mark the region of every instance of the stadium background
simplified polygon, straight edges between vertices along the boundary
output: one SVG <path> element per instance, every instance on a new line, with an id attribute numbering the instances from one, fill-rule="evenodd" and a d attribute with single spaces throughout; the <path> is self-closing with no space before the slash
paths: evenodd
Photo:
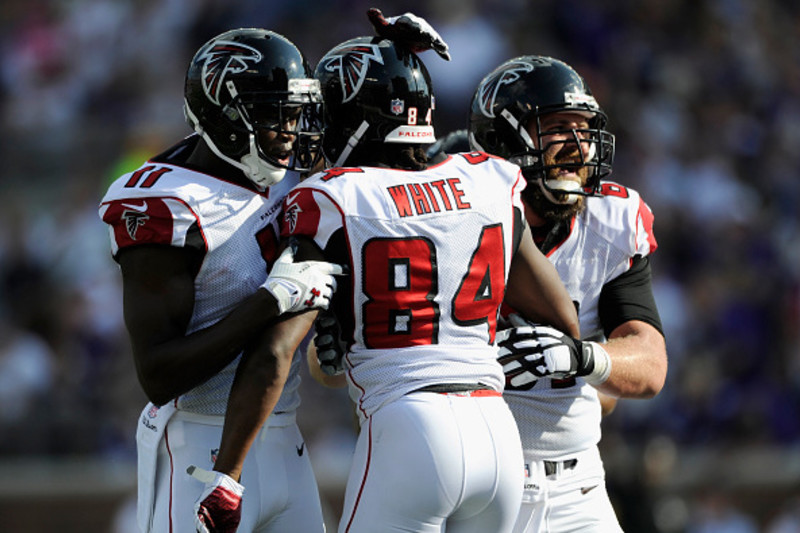
<path id="1" fill-rule="evenodd" d="M 329 47 L 347 38 L 371 32 L 364 11 L 374 6 L 393 16 L 409 10 L 426 17 L 449 43 L 453 59 L 449 64 L 425 52 L 437 95 L 437 133 L 465 126 L 471 92 L 484 74 L 508 57 L 529 53 L 561 57 L 583 73 L 608 115 L 618 143 L 613 179 L 638 189 L 654 210 L 659 248 L 653 259 L 656 294 L 667 335 L 670 368 L 665 390 L 651 401 L 623 400 L 603 425 L 603 450 L 610 491 L 624 527 L 631 532 L 800 532 L 800 106 L 800 4 L 792 0 L 539 0 L 411 0 L 406 2 L 349 0 L 146 0 L 4 0 L 0 6 L 0 528 L 4 532 L 86 531 L 121 533 L 133 532 L 132 497 L 135 490 L 134 426 L 145 399 L 137 385 L 121 316 L 120 280 L 95 208 L 110 180 L 189 132 L 181 113 L 183 74 L 193 51 L 214 34 L 235 26 L 263 26 L 287 35 L 315 63 Z M 332 522 L 338 511 L 354 433 L 345 391 L 327 391 L 306 379 L 300 418 Z"/>

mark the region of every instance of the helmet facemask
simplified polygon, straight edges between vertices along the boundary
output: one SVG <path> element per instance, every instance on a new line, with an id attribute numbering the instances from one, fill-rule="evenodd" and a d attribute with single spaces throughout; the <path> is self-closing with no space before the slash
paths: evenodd
<path id="1" fill-rule="evenodd" d="M 260 158 L 277 167 L 302 172 L 308 172 L 313 168 L 319 156 L 319 149 L 321 142 L 321 118 L 320 109 L 322 99 L 318 81 L 313 79 L 291 79 L 289 83 L 289 91 L 285 93 L 252 93 L 241 99 L 239 106 L 243 121 L 249 133 L 256 133 L 255 143 Z M 273 132 L 277 138 L 293 138 L 290 153 L 277 149 L 264 139 L 262 132 Z"/>
<path id="2" fill-rule="evenodd" d="M 568 108 L 540 112 L 531 112 L 523 121 L 519 121 L 506 109 L 501 113 L 515 133 L 525 150 L 519 153 L 510 155 L 507 159 L 522 168 L 524 175 L 529 182 L 536 183 L 548 200 L 555 204 L 575 204 L 581 196 L 593 196 L 598 194 L 601 179 L 610 174 L 614 149 L 614 136 L 603 128 L 607 119 L 601 111 L 580 111 Z M 589 124 L 587 128 L 550 129 L 542 132 L 541 121 L 542 116 L 559 112 L 570 112 L 587 116 Z M 569 180 L 558 179 L 563 171 L 573 172 L 581 178 L 582 184 Z M 525 124 L 536 134 L 535 142 Z M 561 139 L 551 139 L 552 135 L 562 137 Z M 558 147 L 553 157 L 553 147 Z M 577 149 L 584 145 L 586 149 Z"/>
<path id="3" fill-rule="evenodd" d="M 217 156 L 238 168 L 262 190 L 280 181 L 288 170 L 307 172 L 314 168 L 320 156 L 321 132 L 321 121 L 320 117 L 321 95 L 318 81 L 311 79 L 290 79 L 288 91 L 274 91 L 238 93 L 233 82 L 229 81 L 227 86 L 232 98 L 222 109 L 221 117 L 226 123 L 223 130 L 229 132 L 226 141 L 237 142 L 237 136 L 247 140 L 245 152 L 237 159 L 226 155 L 219 148 L 213 137 L 206 134 L 196 120 L 191 120 L 189 105 L 186 105 L 187 113 L 196 131 L 201 134 Z M 282 138 L 284 146 L 280 146 Z"/>

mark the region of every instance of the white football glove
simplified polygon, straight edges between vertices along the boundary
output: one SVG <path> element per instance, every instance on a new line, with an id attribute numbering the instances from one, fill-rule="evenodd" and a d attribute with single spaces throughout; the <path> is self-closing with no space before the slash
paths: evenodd
<path id="1" fill-rule="evenodd" d="M 194 506 L 196 529 L 198 533 L 235 533 L 238 528 L 241 518 L 241 501 L 244 490 L 243 486 L 224 473 L 206 470 L 192 465 L 187 468 L 188 474 L 205 484 L 204 489 Z"/>
<path id="2" fill-rule="evenodd" d="M 344 372 L 344 357 L 346 350 L 346 344 L 341 336 L 341 329 L 338 321 L 332 313 L 324 312 L 319 314 L 315 322 L 315 332 L 314 343 L 316 350 L 318 363 L 323 373 L 330 376 L 338 375 Z"/>
<path id="3" fill-rule="evenodd" d="M 280 313 L 297 312 L 316 308 L 327 309 L 330 303 L 330 299 L 336 288 L 336 280 L 334 276 L 343 274 L 344 270 L 341 265 L 319 261 L 310 261 L 294 262 L 294 251 L 292 246 L 287 246 L 273 266 L 266 281 L 262 286 L 275 297 Z"/>
<path id="4" fill-rule="evenodd" d="M 385 18 L 380 9 L 370 8 L 367 13 L 369 19 L 378 35 L 405 46 L 413 52 L 417 53 L 432 49 L 441 57 L 446 60 L 450 61 L 449 47 L 441 37 L 425 19 L 409 12 L 402 15 Z"/>
<path id="5" fill-rule="evenodd" d="M 512 315 L 508 318 L 515 327 L 499 331 L 496 336 L 498 351 L 498 359 L 506 376 L 506 387 L 513 390 L 526 390 L 532 388 L 538 379 L 548 377 L 561 379 L 578 376 L 595 385 L 601 384 L 607 379 L 611 369 L 610 358 L 604 348 L 595 342 L 578 340 L 552 327 L 528 322 L 518 315 Z"/>

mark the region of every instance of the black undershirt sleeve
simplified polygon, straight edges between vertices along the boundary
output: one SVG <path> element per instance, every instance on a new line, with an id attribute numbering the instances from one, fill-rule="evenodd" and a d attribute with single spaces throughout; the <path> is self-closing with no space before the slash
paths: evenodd
<path id="1" fill-rule="evenodd" d="M 655 301 L 652 288 L 652 276 L 649 258 L 637 254 L 633 259 L 632 266 L 628 271 L 606 284 L 601 291 L 598 307 L 599 316 L 606 338 L 618 326 L 630 320 L 639 320 L 654 326 L 663 336 L 663 329 Z"/>
<path id="2" fill-rule="evenodd" d="M 522 237 L 526 222 L 521 209 L 515 208 L 513 210 L 514 215 L 513 230 L 512 234 L 513 241 L 512 248 L 513 252 L 512 255 L 516 253 L 521 242 Z"/>
<path id="3" fill-rule="evenodd" d="M 350 264 L 349 248 L 346 239 L 344 228 L 339 228 L 331 235 L 323 252 L 326 260 L 333 263 L 344 265 L 350 270 L 351 274 L 337 277 L 337 288 L 331 300 L 330 309 L 335 315 L 340 325 L 340 331 L 350 347 L 354 342 L 354 333 L 355 329 L 354 316 L 351 299 L 346 296 L 352 294 L 352 276 L 353 268 Z"/>

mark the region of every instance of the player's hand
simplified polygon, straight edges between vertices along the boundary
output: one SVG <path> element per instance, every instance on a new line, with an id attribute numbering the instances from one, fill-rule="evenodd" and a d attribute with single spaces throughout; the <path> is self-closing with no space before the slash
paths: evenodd
<path id="1" fill-rule="evenodd" d="M 323 373 L 329 376 L 338 375 L 344 373 L 344 355 L 346 351 L 346 344 L 342 338 L 340 325 L 334 314 L 327 312 L 322 312 L 317 318 L 314 325 L 316 334 L 314 338 L 314 343 L 316 350 L 318 363 Z"/>
<path id="2" fill-rule="evenodd" d="M 528 322 L 518 315 L 512 315 L 508 318 L 515 327 L 497 332 L 498 360 L 503 366 L 507 387 L 514 389 L 526 389 L 532 387 L 538 379 L 548 377 L 560 379 L 578 376 L 593 377 L 592 381 L 600 383 L 606 379 L 610 370 L 610 361 L 604 349 L 597 343 L 580 341 L 552 327 Z M 600 358 L 603 368 L 598 368 L 598 375 L 594 377 L 596 362 Z"/>
<path id="3" fill-rule="evenodd" d="M 449 47 L 441 37 L 425 19 L 409 12 L 399 16 L 385 18 L 380 9 L 372 8 L 366 13 L 378 36 L 389 39 L 408 48 L 416 53 L 432 49 L 445 60 L 450 60 Z"/>
<path id="4" fill-rule="evenodd" d="M 194 506 L 196 529 L 198 533 L 235 533 L 238 528 L 241 518 L 241 501 L 244 490 L 243 486 L 224 473 L 206 470 L 192 465 L 187 468 L 187 473 L 205 484 L 204 489 Z"/>
<path id="5" fill-rule="evenodd" d="M 318 261 L 310 261 L 294 262 L 294 251 L 292 246 L 288 246 L 281 254 L 271 270 L 266 281 L 262 286 L 272 294 L 277 301 L 279 313 L 296 312 L 317 308 L 327 309 L 330 303 L 330 299 L 336 288 L 336 275 L 341 275 L 345 272 L 341 265 Z"/>

